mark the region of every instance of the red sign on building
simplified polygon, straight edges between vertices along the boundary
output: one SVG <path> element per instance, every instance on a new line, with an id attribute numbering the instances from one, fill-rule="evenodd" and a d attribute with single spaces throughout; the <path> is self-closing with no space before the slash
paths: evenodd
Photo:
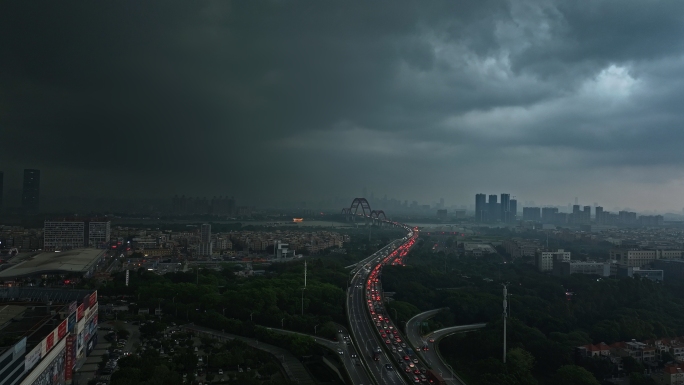
<path id="1" fill-rule="evenodd" d="M 66 340 L 66 344 L 65 367 L 65 380 L 70 381 L 72 378 L 72 371 L 74 364 L 74 335 L 69 335 Z"/>
<path id="2" fill-rule="evenodd" d="M 97 304 L 97 290 L 90 295 L 90 299 L 89 302 L 90 306 L 93 306 L 96 302 Z"/>
<path id="3" fill-rule="evenodd" d="M 54 329 L 46 338 L 46 352 L 49 352 L 52 348 L 54 345 Z"/>
<path id="4" fill-rule="evenodd" d="M 85 310 L 85 308 L 84 304 L 82 304 L 78 306 L 77 311 L 77 316 L 76 318 L 77 322 L 81 320 L 83 318 Z"/>
<path id="5" fill-rule="evenodd" d="M 64 320 L 58 327 L 58 341 L 61 341 L 62 337 L 63 339 L 66 334 L 67 330 L 67 320 Z"/>

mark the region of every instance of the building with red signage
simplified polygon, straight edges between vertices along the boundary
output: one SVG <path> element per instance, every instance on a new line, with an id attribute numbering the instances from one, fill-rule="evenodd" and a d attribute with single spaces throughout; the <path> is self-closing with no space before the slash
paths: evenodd
<path id="1" fill-rule="evenodd" d="M 73 368 L 78 359 L 89 354 L 96 342 L 97 336 L 98 309 L 97 292 L 90 291 L 85 294 L 83 290 L 63 290 L 60 294 L 54 290 L 33 290 L 27 291 L 0 289 L 0 385 L 58 385 L 71 383 Z M 61 301 L 46 301 L 45 298 L 61 298 Z"/>

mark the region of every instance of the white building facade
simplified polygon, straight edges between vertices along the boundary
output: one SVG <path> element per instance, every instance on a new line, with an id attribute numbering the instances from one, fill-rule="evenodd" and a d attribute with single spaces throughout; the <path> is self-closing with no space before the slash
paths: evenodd
<path id="1" fill-rule="evenodd" d="M 553 252 L 543 252 L 538 255 L 537 260 L 537 266 L 540 272 L 549 271 L 553 270 L 554 261 L 563 262 L 569 262 L 571 259 L 571 252 L 566 252 L 562 249 L 557 250 L 559 251 Z"/>

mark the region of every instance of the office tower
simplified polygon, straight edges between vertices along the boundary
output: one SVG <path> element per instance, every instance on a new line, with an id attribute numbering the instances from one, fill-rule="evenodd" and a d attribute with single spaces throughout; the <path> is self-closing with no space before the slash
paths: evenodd
<path id="1" fill-rule="evenodd" d="M 523 207 L 523 220 L 530 221 L 540 221 L 541 219 L 541 209 L 538 207 Z"/>
<path id="2" fill-rule="evenodd" d="M 201 224 L 200 241 L 200 249 L 199 254 L 203 256 L 211 256 L 212 252 L 211 231 L 211 224 Z"/>
<path id="3" fill-rule="evenodd" d="M 558 208 L 552 207 L 545 207 L 541 209 L 542 215 L 542 221 L 545 223 L 554 223 L 556 216 L 558 212 Z"/>
<path id="4" fill-rule="evenodd" d="M 4 173 L 0 171 L 0 211 L 2 211 L 3 205 L 3 183 Z"/>
<path id="5" fill-rule="evenodd" d="M 488 206 L 487 220 L 490 221 L 496 221 L 499 212 L 498 209 L 498 202 L 497 204 L 498 199 L 497 195 L 489 195 Z"/>
<path id="6" fill-rule="evenodd" d="M 517 200 L 512 198 L 509 202 L 509 216 L 508 221 L 511 222 L 515 222 L 517 218 Z"/>
<path id="7" fill-rule="evenodd" d="M 476 195 L 475 210 L 475 218 L 477 222 L 486 222 L 487 215 L 486 195 L 481 193 Z"/>
<path id="8" fill-rule="evenodd" d="M 32 169 L 25 169 L 24 173 L 22 199 L 22 208 L 27 211 L 33 212 L 37 212 L 39 208 L 40 179 L 40 170 Z"/>
<path id="9" fill-rule="evenodd" d="M 602 224 L 604 223 L 603 212 L 603 207 L 601 206 L 596 206 L 595 211 L 595 222 L 598 224 Z"/>
<path id="10" fill-rule="evenodd" d="M 581 209 L 580 205 L 576 204 L 572 206 L 572 213 L 570 223 L 580 223 L 581 221 L 582 216 Z"/>
<path id="11" fill-rule="evenodd" d="M 108 246 L 110 239 L 110 222 L 105 220 L 92 219 L 84 220 L 53 220 L 44 222 L 44 250 L 67 250 L 76 248 L 91 247 L 104 248 Z"/>
<path id="12" fill-rule="evenodd" d="M 502 193 L 501 196 L 501 204 L 499 217 L 501 221 L 505 222 L 509 222 L 510 200 L 510 194 L 506 194 Z"/>
<path id="13" fill-rule="evenodd" d="M 589 223 L 591 218 L 591 206 L 584 206 L 583 209 L 583 215 L 582 222 L 585 223 Z"/>

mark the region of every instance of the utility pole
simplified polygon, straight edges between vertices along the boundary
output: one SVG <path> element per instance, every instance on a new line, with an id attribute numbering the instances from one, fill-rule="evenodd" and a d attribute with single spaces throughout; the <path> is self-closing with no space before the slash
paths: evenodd
<path id="1" fill-rule="evenodd" d="M 507 283 L 503 285 L 503 340 L 503 363 L 506 364 L 506 356 L 507 350 L 506 346 L 507 340 L 506 326 L 507 320 L 507 298 L 508 294 L 507 289 Z"/>
<path id="2" fill-rule="evenodd" d="M 371 225 L 369 227 L 369 243 L 371 240 L 372 224 L 371 222 Z"/>

